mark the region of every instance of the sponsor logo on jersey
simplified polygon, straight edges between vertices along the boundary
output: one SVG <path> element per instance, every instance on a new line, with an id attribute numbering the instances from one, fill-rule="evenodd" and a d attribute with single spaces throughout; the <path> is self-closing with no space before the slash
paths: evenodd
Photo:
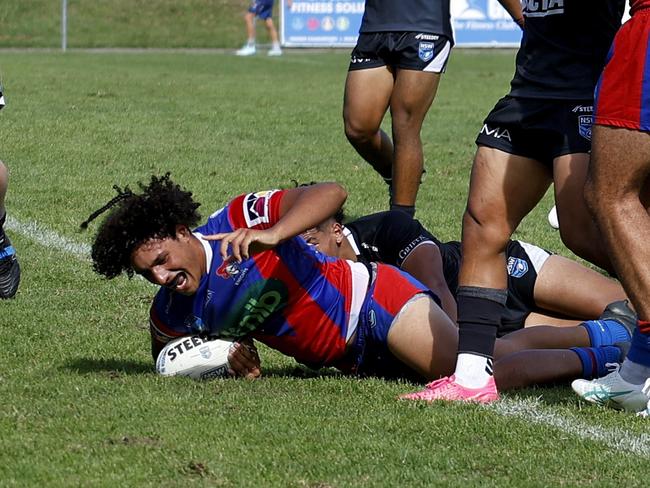
<path id="1" fill-rule="evenodd" d="M 592 126 L 593 120 L 591 115 L 579 115 L 578 118 L 578 129 L 579 135 L 588 140 L 591 141 L 592 133 Z"/>
<path id="2" fill-rule="evenodd" d="M 429 34 L 420 33 L 415 36 L 416 41 L 417 40 L 430 41 L 434 41 L 439 39 L 439 35 Z"/>
<path id="3" fill-rule="evenodd" d="M 424 62 L 430 61 L 433 57 L 435 44 L 432 42 L 420 42 L 418 49 L 418 57 Z"/>
<path id="4" fill-rule="evenodd" d="M 263 192 L 253 193 L 246 195 L 243 203 L 244 207 L 244 217 L 248 227 L 253 227 L 260 224 L 267 223 L 270 221 L 270 212 L 269 203 L 274 191 L 267 191 Z"/>
<path id="5" fill-rule="evenodd" d="M 564 0 L 522 0 L 522 8 L 524 16 L 529 17 L 543 17 L 551 15 L 564 14 Z"/>
<path id="6" fill-rule="evenodd" d="M 576 105 L 572 110 L 573 113 L 589 113 L 589 114 L 593 113 L 593 106 L 591 105 Z"/>
<path id="7" fill-rule="evenodd" d="M 508 129 L 497 127 L 491 128 L 485 123 L 480 132 L 482 134 L 499 139 L 506 139 L 512 143 L 512 139 Z"/>
<path id="8" fill-rule="evenodd" d="M 508 274 L 514 278 L 520 278 L 524 276 L 528 271 L 528 263 L 524 260 L 520 258 L 510 257 L 507 263 L 507 268 Z"/>
<path id="9" fill-rule="evenodd" d="M 421 243 L 429 239 L 425 236 L 420 235 L 399 251 L 398 256 L 402 261 Z"/>
<path id="10" fill-rule="evenodd" d="M 372 309 L 371 309 L 368 314 L 368 319 L 370 327 L 373 328 L 375 327 L 377 323 L 376 314 L 374 310 Z"/>

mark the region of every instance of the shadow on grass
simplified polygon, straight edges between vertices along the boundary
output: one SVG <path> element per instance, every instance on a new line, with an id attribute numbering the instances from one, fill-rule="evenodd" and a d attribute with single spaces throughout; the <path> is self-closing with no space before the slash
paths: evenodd
<path id="1" fill-rule="evenodd" d="M 108 375 L 113 377 L 117 377 L 125 374 L 130 375 L 151 375 L 155 374 L 154 364 L 150 362 L 137 361 L 114 358 L 110 359 L 82 358 L 78 358 L 69 362 L 62 368 L 80 374 L 99 373 Z"/>

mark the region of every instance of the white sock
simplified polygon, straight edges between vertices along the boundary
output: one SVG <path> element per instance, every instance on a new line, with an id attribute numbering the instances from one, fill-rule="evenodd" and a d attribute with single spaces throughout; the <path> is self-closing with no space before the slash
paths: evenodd
<path id="1" fill-rule="evenodd" d="M 462 386 L 469 388 L 480 388 L 486 385 L 492 375 L 492 359 L 477 355 L 468 353 L 459 353 L 457 360 L 455 373 L 456 382 Z"/>
<path id="2" fill-rule="evenodd" d="M 650 367 L 649 367 L 633 362 L 626 357 L 621 367 L 619 372 L 622 378 L 626 381 L 633 384 L 638 385 L 643 384 L 647 378 L 650 378 Z"/>
<path id="3" fill-rule="evenodd" d="M 279 42 L 274 42 L 272 46 L 272 48 L 276 50 L 280 50 L 281 48 Z"/>
<path id="4" fill-rule="evenodd" d="M 247 40 L 247 46 L 250 47 L 255 47 L 255 38 L 252 38 Z"/>

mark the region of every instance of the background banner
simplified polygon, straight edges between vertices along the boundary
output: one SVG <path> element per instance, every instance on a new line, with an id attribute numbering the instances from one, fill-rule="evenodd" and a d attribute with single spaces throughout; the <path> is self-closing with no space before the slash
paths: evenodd
<path id="1" fill-rule="evenodd" d="M 359 28 L 365 5 L 364 1 L 320 0 L 281 0 L 280 10 L 281 16 L 281 41 L 284 46 L 293 47 L 353 47 L 356 43 Z M 476 47 L 518 47 L 521 37 L 521 31 L 497 0 L 451 0 L 451 12 L 457 46 Z"/>

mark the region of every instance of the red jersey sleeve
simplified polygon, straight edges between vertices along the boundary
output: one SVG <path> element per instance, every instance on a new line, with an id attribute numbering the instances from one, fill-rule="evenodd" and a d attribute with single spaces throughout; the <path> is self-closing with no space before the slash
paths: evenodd
<path id="1" fill-rule="evenodd" d="M 237 197 L 228 205 L 228 216 L 233 229 L 242 228 L 267 229 L 273 226 L 280 219 L 280 204 L 286 190 L 272 190 L 268 191 L 244 194 Z"/>

